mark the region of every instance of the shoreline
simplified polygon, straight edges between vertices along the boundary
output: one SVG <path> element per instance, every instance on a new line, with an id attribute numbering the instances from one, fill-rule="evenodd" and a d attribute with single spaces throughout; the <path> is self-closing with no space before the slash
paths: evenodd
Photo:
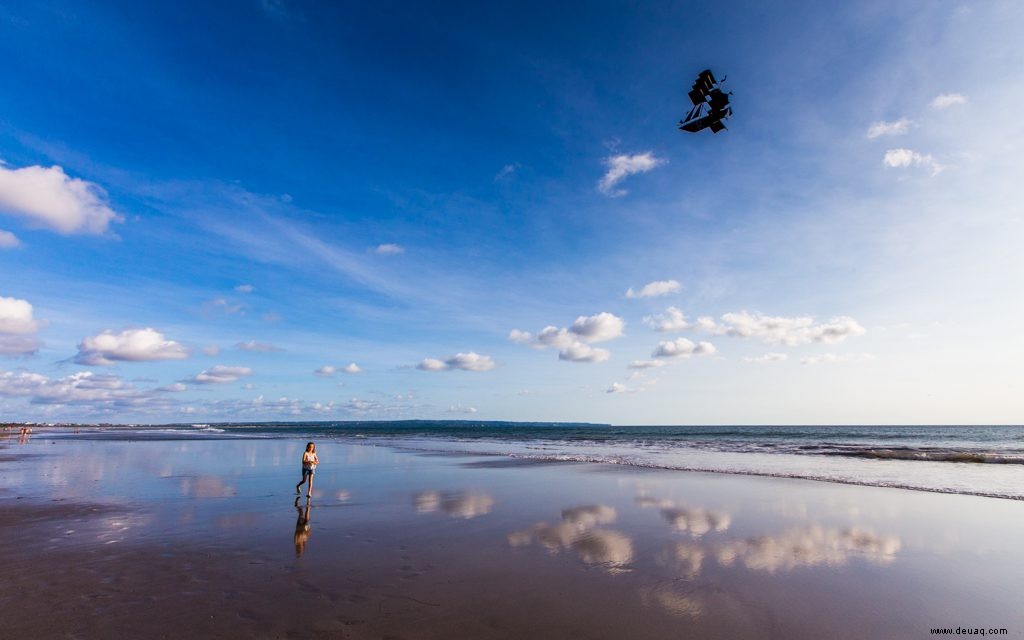
<path id="1" fill-rule="evenodd" d="M 607 454 L 592 455 L 584 450 L 573 452 L 532 453 L 514 449 L 530 443 L 481 437 L 468 440 L 449 439 L 444 436 L 357 434 L 322 432 L 302 433 L 300 425 L 315 428 L 318 423 L 296 423 L 283 432 L 267 431 L 268 425 L 232 432 L 196 431 L 163 425 L 124 427 L 89 425 L 89 430 L 69 432 L 62 428 L 40 431 L 35 437 L 55 436 L 60 439 L 127 441 L 192 440 L 218 440 L 233 441 L 256 438 L 285 440 L 299 435 L 355 445 L 366 444 L 413 452 L 429 452 L 616 465 L 627 467 L 771 478 L 786 478 L 839 484 L 1024 501 L 1024 463 L 972 460 L 934 460 L 909 457 L 866 459 L 853 455 L 799 454 L 793 465 L 817 465 L 817 472 L 738 468 L 759 457 L 769 464 L 792 454 L 749 452 L 739 454 L 705 449 L 693 449 L 688 453 L 705 458 L 733 455 L 732 469 L 706 464 L 651 460 L 634 455 L 631 460 Z M 897 477 L 914 475 L 923 465 L 934 467 L 937 476 L 949 478 L 956 477 L 945 473 L 984 470 L 990 477 L 1005 476 L 999 481 L 1008 488 L 1013 486 L 1015 492 L 977 489 L 965 486 L 929 486 L 926 481 L 908 482 Z M 858 478 L 856 473 L 847 473 L 847 477 L 836 477 L 835 469 L 853 465 L 876 472 L 889 469 L 889 474 L 871 479 Z M 379 424 L 420 424 L 432 421 L 386 421 Z M 538 441 L 541 446 L 557 446 L 558 440 Z M 516 423 L 547 426 L 556 423 Z"/>

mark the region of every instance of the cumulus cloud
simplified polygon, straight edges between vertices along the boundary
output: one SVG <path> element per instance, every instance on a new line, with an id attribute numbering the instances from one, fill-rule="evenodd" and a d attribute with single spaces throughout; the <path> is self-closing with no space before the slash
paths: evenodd
<path id="1" fill-rule="evenodd" d="M 902 118 L 899 120 L 889 122 L 885 121 L 874 122 L 869 128 L 867 132 L 867 138 L 872 139 L 884 136 L 902 135 L 906 133 L 914 122 L 906 118 Z"/>
<path id="2" fill-rule="evenodd" d="M 668 341 L 660 342 L 658 346 L 652 353 L 652 357 L 673 358 L 688 358 L 693 356 L 710 355 L 716 352 L 714 345 L 709 342 L 702 341 L 696 344 L 685 338 L 679 338 L 673 341 Z"/>
<path id="3" fill-rule="evenodd" d="M 622 336 L 625 322 L 620 318 L 610 313 L 603 312 L 593 316 L 587 317 L 581 316 L 577 318 L 568 330 L 586 342 L 604 342 Z"/>
<path id="4" fill-rule="evenodd" d="M 343 371 L 348 374 L 358 374 L 363 372 L 363 369 L 353 362 L 351 362 L 343 368 Z"/>
<path id="5" fill-rule="evenodd" d="M 284 351 L 284 349 L 271 344 L 259 342 L 254 340 L 236 343 L 235 348 L 242 351 L 266 353 Z"/>
<path id="6" fill-rule="evenodd" d="M 79 351 L 75 358 L 76 363 L 87 365 L 111 365 L 118 361 L 134 362 L 183 359 L 189 356 L 188 350 L 177 342 L 165 339 L 162 333 L 152 328 L 128 329 L 118 333 L 108 330 L 94 336 L 84 338 L 78 347 Z"/>
<path id="7" fill-rule="evenodd" d="M 10 297 L 0 297 L 0 334 L 17 335 L 22 335 L 34 333 L 40 329 L 40 323 L 33 316 L 33 306 L 26 300 Z"/>
<path id="8" fill-rule="evenodd" d="M 744 311 L 736 313 L 726 313 L 721 317 L 722 323 L 716 323 L 709 318 L 700 318 L 694 327 L 713 334 L 745 338 L 755 338 L 767 344 L 794 346 L 812 343 L 832 344 L 842 342 L 847 338 L 864 335 L 867 330 L 851 317 L 836 317 L 824 323 L 816 324 L 814 318 L 809 316 L 786 317 L 778 316 L 769 316 Z"/>
<path id="9" fill-rule="evenodd" d="M 84 233 L 97 234 L 105 233 L 111 223 L 123 221 L 123 217 L 112 210 L 108 205 L 105 191 L 96 184 L 66 175 L 61 167 L 32 166 L 15 169 L 0 165 L 0 212 L 21 217 L 32 225 L 49 229 L 62 234 Z"/>
<path id="10" fill-rule="evenodd" d="M 398 255 L 404 253 L 405 251 L 404 247 L 396 244 L 388 243 L 377 245 L 374 252 L 380 255 Z"/>
<path id="11" fill-rule="evenodd" d="M 314 375 L 321 377 L 330 377 L 334 375 L 337 371 L 336 367 L 329 365 L 325 365 L 313 371 Z"/>
<path id="12" fill-rule="evenodd" d="M 923 154 L 909 149 L 901 148 L 887 150 L 883 159 L 883 163 L 888 167 L 893 168 L 905 168 L 915 166 L 921 166 L 929 169 L 934 176 L 939 173 L 945 168 L 940 164 L 929 154 Z"/>
<path id="13" fill-rule="evenodd" d="M 559 359 L 572 362 L 584 362 L 597 363 L 607 361 L 610 357 L 610 352 L 605 349 L 593 347 L 588 344 L 580 342 L 573 342 L 559 351 Z"/>
<path id="14" fill-rule="evenodd" d="M 551 347 L 559 350 L 559 359 L 574 362 L 604 362 L 611 356 L 606 349 L 592 347 L 591 344 L 608 341 L 622 336 L 625 324 L 622 319 L 608 312 L 602 312 L 591 316 L 579 316 L 569 328 L 560 328 L 553 326 L 547 326 L 535 335 L 525 331 L 514 329 L 507 335 L 510 341 L 531 346 L 540 349 Z"/>
<path id="15" fill-rule="evenodd" d="M 663 314 L 657 314 L 644 317 L 643 322 L 655 330 L 661 332 L 674 332 L 683 331 L 694 327 L 694 325 L 688 322 L 684 313 L 676 307 L 672 306 L 667 308 Z"/>
<path id="16" fill-rule="evenodd" d="M 43 345 L 42 341 L 32 336 L 10 336 L 0 335 L 0 355 L 9 356 L 27 356 L 35 354 Z"/>
<path id="17" fill-rule="evenodd" d="M 18 238 L 12 233 L 4 230 L 0 230 L 0 249 L 7 249 L 18 248 L 21 244 Z"/>
<path id="18" fill-rule="evenodd" d="M 148 406 L 166 406 L 165 391 L 176 391 L 176 389 L 161 389 L 140 390 L 125 382 L 119 376 L 98 374 L 86 371 L 55 379 L 37 373 L 0 371 L 0 396 L 27 398 L 32 405 L 90 405 L 97 408 L 138 408 Z"/>
<path id="19" fill-rule="evenodd" d="M 930 105 L 933 109 L 941 110 L 956 105 L 966 104 L 969 98 L 965 95 L 957 93 L 949 93 L 947 94 L 942 94 L 933 99 Z"/>
<path id="20" fill-rule="evenodd" d="M 603 194 L 610 197 L 618 197 L 628 194 L 626 190 L 617 187 L 628 176 L 639 173 L 645 173 L 663 164 L 668 161 L 656 157 L 650 152 L 631 155 L 623 154 L 610 156 L 604 160 L 607 171 L 598 183 L 598 190 Z"/>
<path id="21" fill-rule="evenodd" d="M 679 292 L 681 289 L 681 284 L 675 279 L 662 281 L 653 281 L 645 285 L 637 292 L 633 288 L 629 288 L 626 293 L 626 298 L 644 298 L 661 296 Z"/>
<path id="22" fill-rule="evenodd" d="M 250 284 L 241 284 L 234 287 L 234 291 L 241 293 L 252 293 L 256 287 Z"/>
<path id="23" fill-rule="evenodd" d="M 220 347 L 216 345 L 208 345 L 202 349 L 203 353 L 209 356 L 215 356 L 219 355 L 220 351 Z"/>
<path id="24" fill-rule="evenodd" d="M 755 357 L 743 357 L 744 362 L 761 364 L 781 362 L 788 360 L 788 354 L 771 352 Z"/>
<path id="25" fill-rule="evenodd" d="M 200 384 L 221 384 L 233 382 L 243 377 L 250 376 L 253 372 L 251 368 L 246 367 L 217 365 L 209 369 L 204 370 L 194 376 L 190 381 Z"/>
<path id="26" fill-rule="evenodd" d="M 496 366 L 491 357 L 478 354 L 474 352 L 467 353 L 459 353 L 444 360 L 429 358 L 424 359 L 416 368 L 425 371 L 461 370 L 477 372 L 484 372 L 492 369 Z"/>

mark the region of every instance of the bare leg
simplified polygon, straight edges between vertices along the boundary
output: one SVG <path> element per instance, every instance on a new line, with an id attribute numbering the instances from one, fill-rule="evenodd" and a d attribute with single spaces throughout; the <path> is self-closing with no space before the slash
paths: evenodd
<path id="1" fill-rule="evenodd" d="M 311 497 L 312 490 L 313 484 L 313 473 L 308 476 L 307 498 Z"/>

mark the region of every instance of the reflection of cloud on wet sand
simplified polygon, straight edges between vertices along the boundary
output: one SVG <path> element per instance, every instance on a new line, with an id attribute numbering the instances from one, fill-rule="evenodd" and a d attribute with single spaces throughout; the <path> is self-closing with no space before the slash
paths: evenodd
<path id="1" fill-rule="evenodd" d="M 181 486 L 182 494 L 186 496 L 200 498 L 221 498 L 234 496 L 237 492 L 234 486 L 226 484 L 220 476 L 205 475 L 205 476 L 186 477 L 181 479 Z"/>
<path id="2" fill-rule="evenodd" d="M 703 613 L 703 605 L 693 596 L 677 593 L 661 588 L 641 590 L 641 599 L 645 606 L 653 604 L 660 606 L 670 614 L 678 617 L 697 618 Z"/>
<path id="3" fill-rule="evenodd" d="M 900 539 L 894 536 L 881 536 L 864 528 L 827 529 L 818 525 L 809 525 L 801 528 L 790 529 L 778 535 L 757 537 L 705 545 L 687 541 L 671 543 L 658 557 L 659 564 L 678 567 L 680 577 L 691 580 L 698 576 L 706 559 L 713 558 L 720 566 L 731 567 L 741 565 L 751 570 L 772 573 L 816 566 L 841 566 L 858 557 L 877 565 L 886 565 L 892 563 L 901 546 Z"/>
<path id="4" fill-rule="evenodd" d="M 845 565 L 851 557 L 861 557 L 869 562 L 880 565 L 891 564 L 901 546 L 900 539 L 894 536 L 880 536 L 869 530 L 860 528 L 836 529 L 826 529 L 816 524 L 797 529 L 791 529 L 777 536 L 764 536 L 743 540 L 730 541 L 716 546 L 713 551 L 717 561 L 727 567 L 739 562 L 749 569 L 773 573 L 780 570 L 787 571 L 796 568 L 822 565 L 833 566 Z"/>
<path id="5" fill-rule="evenodd" d="M 681 577 L 691 580 L 699 575 L 706 553 L 704 547 L 697 543 L 680 541 L 669 545 L 658 558 L 659 563 L 667 565 L 678 565 Z"/>
<path id="6" fill-rule="evenodd" d="M 468 519 L 487 514 L 492 510 L 495 501 L 491 496 L 483 493 L 457 492 L 443 492 L 430 490 L 415 494 L 413 498 L 414 505 L 418 513 L 428 513 L 441 511 L 453 517 Z"/>
<path id="7" fill-rule="evenodd" d="M 558 552 L 564 549 L 573 549 L 585 563 L 599 565 L 611 572 L 622 572 L 633 559 L 633 540 L 621 532 L 595 528 L 599 525 L 614 522 L 617 516 L 615 509 L 604 505 L 585 505 L 562 510 L 562 521 L 552 524 L 541 522 L 526 530 L 514 532 L 508 535 L 508 543 L 514 547 L 530 545 L 534 539 L 552 552 Z"/>
<path id="8" fill-rule="evenodd" d="M 727 530 L 731 523 L 731 516 L 726 513 L 697 508 L 668 507 L 661 510 L 662 517 L 679 531 L 686 531 L 695 537 L 699 537 L 712 530 L 721 532 Z"/>
<path id="9" fill-rule="evenodd" d="M 695 537 L 699 537 L 713 530 L 719 532 L 727 530 L 731 524 L 731 515 L 725 512 L 700 508 L 680 506 L 669 500 L 660 500 L 646 495 L 642 495 L 635 498 L 635 503 L 642 508 L 658 508 L 663 518 L 677 530 L 687 532 Z"/>

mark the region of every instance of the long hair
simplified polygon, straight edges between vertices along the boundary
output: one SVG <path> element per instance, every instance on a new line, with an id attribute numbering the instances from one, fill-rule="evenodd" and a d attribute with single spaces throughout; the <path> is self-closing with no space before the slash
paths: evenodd
<path id="1" fill-rule="evenodd" d="M 314 452 L 315 454 L 315 443 L 311 442 L 308 442 L 306 446 L 306 452 Z"/>

